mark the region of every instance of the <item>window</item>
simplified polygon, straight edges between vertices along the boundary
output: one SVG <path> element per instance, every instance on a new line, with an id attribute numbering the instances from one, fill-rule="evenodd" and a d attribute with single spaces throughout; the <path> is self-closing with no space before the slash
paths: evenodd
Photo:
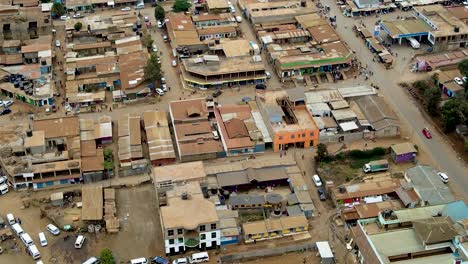
<path id="1" fill-rule="evenodd" d="M 178 238 L 178 243 L 183 243 L 183 238 Z"/>
<path id="2" fill-rule="evenodd" d="M 205 231 L 205 225 L 201 225 L 200 227 L 200 231 Z"/>
<path id="3" fill-rule="evenodd" d="M 183 234 L 183 230 L 181 229 L 177 229 L 177 234 L 179 235 Z"/>
<path id="4" fill-rule="evenodd" d="M 174 244 L 174 239 L 169 239 L 169 244 L 172 245 Z"/>
<path id="5" fill-rule="evenodd" d="M 291 139 L 294 139 L 295 137 L 295 135 L 291 135 Z"/>
<path id="6" fill-rule="evenodd" d="M 173 236 L 174 234 L 174 230 L 168 230 L 167 233 L 168 231 L 168 236 Z"/>
<path id="7" fill-rule="evenodd" d="M 310 132 L 310 136 L 313 137 L 314 136 L 314 132 Z"/>
<path id="8" fill-rule="evenodd" d="M 206 238 L 206 234 L 201 234 L 200 237 L 201 240 L 205 240 Z"/>
<path id="9" fill-rule="evenodd" d="M 304 133 L 303 132 L 302 137 L 306 137 L 306 134 Z"/>
<path id="10" fill-rule="evenodd" d="M 212 224 L 211 223 L 211 227 L 212 231 L 214 229 L 216 229 L 216 223 Z"/>
<path id="11" fill-rule="evenodd" d="M 283 138 L 283 136 L 279 136 L 279 140 L 282 140 Z"/>
<path id="12" fill-rule="evenodd" d="M 216 238 L 217 235 L 216 232 L 212 232 L 214 233 L 211 233 L 211 238 Z"/>

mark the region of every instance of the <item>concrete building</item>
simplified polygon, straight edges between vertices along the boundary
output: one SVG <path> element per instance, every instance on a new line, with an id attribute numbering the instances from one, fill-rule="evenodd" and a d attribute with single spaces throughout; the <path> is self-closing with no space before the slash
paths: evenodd
<path id="1" fill-rule="evenodd" d="M 245 105 L 224 105 L 215 107 L 215 114 L 219 136 L 220 137 L 227 156 L 235 155 L 250 154 L 257 152 L 265 152 L 265 144 L 262 133 L 257 126 L 255 121 L 251 113 L 251 109 L 248 103 Z"/>
<path id="2" fill-rule="evenodd" d="M 308 222 L 305 216 L 299 216 L 284 216 L 279 218 L 275 218 L 252 222 L 244 223 L 242 226 L 244 237 L 244 243 L 254 243 L 265 240 L 277 238 L 304 233 L 308 231 Z"/>
<path id="3" fill-rule="evenodd" d="M 393 145 L 390 147 L 391 151 L 391 154 L 390 152 L 392 158 L 395 163 L 410 162 L 415 160 L 418 151 L 416 149 L 414 145 L 409 142 L 404 142 L 406 143 L 401 143 Z"/>
<path id="4" fill-rule="evenodd" d="M 146 138 L 148 146 L 149 155 L 150 161 L 153 166 L 159 166 L 173 163 L 176 161 L 176 157 L 174 149 L 171 135 L 168 123 L 167 112 L 163 111 L 148 111 L 143 113 L 143 124 L 146 134 Z"/>
<path id="5" fill-rule="evenodd" d="M 237 22 L 235 22 L 235 19 L 233 15 L 228 13 L 225 13 L 221 14 L 199 14 L 201 15 L 192 16 L 192 21 L 196 28 L 210 27 L 215 26 L 237 26 Z"/>
<path id="6" fill-rule="evenodd" d="M 25 40 L 35 38 L 41 35 L 49 35 L 51 26 L 51 8 L 52 4 L 48 3 L 40 3 L 40 1 L 2 1 L 0 8 L 0 39 L 9 40 Z"/>
<path id="7" fill-rule="evenodd" d="M 183 59 L 182 64 L 182 76 L 187 85 L 196 88 L 225 88 L 237 85 L 257 84 L 264 83 L 266 79 L 265 68 L 264 64 L 255 57 L 250 57 L 222 58 L 216 55 L 202 55 L 204 56 L 192 58 Z"/>
<path id="8" fill-rule="evenodd" d="M 213 203 L 203 197 L 199 184 L 190 184 L 191 188 L 180 188 L 175 186 L 173 190 L 167 192 L 167 205 L 160 207 L 160 216 L 166 254 L 178 254 L 185 253 L 186 250 L 193 249 L 204 250 L 210 248 L 218 248 L 221 244 L 221 229 L 220 221 Z"/>
<path id="9" fill-rule="evenodd" d="M 439 77 L 435 81 L 435 83 L 439 88 L 443 94 L 449 97 L 463 97 L 464 93 L 464 85 L 465 84 L 461 85 L 455 82 L 454 78 L 458 77 L 459 78 L 465 77 L 460 73 L 459 69 L 454 68 L 456 69 L 447 69 L 437 70 L 433 73 L 437 75 Z"/>
<path id="10" fill-rule="evenodd" d="M 219 156 L 225 156 L 222 145 L 213 133 L 217 129 L 212 126 L 210 121 L 214 116 L 213 111 L 214 103 L 203 98 L 192 99 L 177 101 L 173 101 L 169 103 L 169 112 L 174 132 L 178 156 L 181 161 L 191 161 L 209 159 L 214 159 Z"/>
<path id="11" fill-rule="evenodd" d="M 204 168 L 203 162 L 199 161 L 194 162 L 190 162 L 156 167 L 153 168 L 153 179 L 157 188 L 170 188 L 178 184 L 192 182 L 205 183 L 206 179 L 206 174 Z"/>
<path id="12" fill-rule="evenodd" d="M 206 0 L 205 3 L 206 8 L 209 14 L 210 13 L 214 13 L 212 14 L 221 13 L 225 13 L 230 12 L 229 5 L 227 0 Z"/>
<path id="13" fill-rule="evenodd" d="M 349 185 L 333 188 L 330 193 L 331 198 L 337 206 L 347 206 L 354 205 L 362 203 L 366 203 L 379 202 L 383 201 L 384 197 L 397 197 L 396 191 L 401 185 L 400 180 L 390 179 L 385 179 L 378 182 L 368 182 L 356 184 Z"/>
<path id="14" fill-rule="evenodd" d="M 269 133 L 273 139 L 273 148 L 276 153 L 281 150 L 285 150 L 290 146 L 306 148 L 318 145 L 319 130 L 314 121 L 305 104 L 305 95 L 298 90 L 288 94 L 285 90 L 269 90 L 262 92 L 257 92 L 256 100 L 263 118 L 269 131 Z"/>
<path id="15" fill-rule="evenodd" d="M 355 101 L 366 118 L 370 125 L 370 130 L 374 132 L 375 137 L 394 137 L 400 135 L 400 126 L 399 121 L 396 115 L 381 97 L 371 95 L 367 95 L 359 98 Z"/>
<path id="16" fill-rule="evenodd" d="M 181 13 L 171 13 L 166 16 L 167 21 L 166 26 L 172 49 L 176 51 L 179 57 L 187 57 L 196 52 L 203 52 L 208 50 L 208 45 L 202 42 L 201 42 L 195 27 L 192 22 L 191 18 Z"/>
<path id="17" fill-rule="evenodd" d="M 434 51 L 438 52 L 446 50 L 452 50 L 467 47 L 468 39 L 468 25 L 465 23 L 466 15 L 463 10 L 464 7 L 445 7 L 441 5 L 430 5 L 428 6 L 424 6 L 414 7 L 415 12 L 415 16 L 421 19 L 432 28 L 428 35 L 428 41 L 433 47 Z"/>
<path id="18" fill-rule="evenodd" d="M 148 163 L 146 159 L 144 159 L 142 143 L 141 130 L 141 119 L 140 115 L 136 114 L 128 114 L 120 117 L 118 121 L 118 156 L 120 163 L 120 169 L 129 171 L 127 173 L 131 174 L 146 173 L 147 169 Z"/>
<path id="19" fill-rule="evenodd" d="M 263 23 L 272 22 L 279 23 L 283 21 L 294 21 L 294 17 L 298 16 L 317 12 L 316 6 L 307 6 L 306 1 L 276 1 L 274 2 L 262 2 L 246 3 L 243 5 L 245 9 L 243 10 L 244 14 L 249 20 L 253 24 L 259 24 Z"/>

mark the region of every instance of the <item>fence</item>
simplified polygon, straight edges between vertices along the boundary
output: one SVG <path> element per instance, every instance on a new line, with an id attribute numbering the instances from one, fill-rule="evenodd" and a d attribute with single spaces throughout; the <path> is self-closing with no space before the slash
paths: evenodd
<path id="1" fill-rule="evenodd" d="M 296 245 L 292 245 L 281 247 L 277 247 L 269 249 L 258 250 L 235 254 L 222 256 L 220 258 L 220 263 L 232 263 L 247 259 L 263 257 L 279 255 L 291 252 L 301 251 L 305 250 L 316 249 L 316 242 L 311 242 L 309 243 Z"/>
<path id="2" fill-rule="evenodd" d="M 355 132 L 355 133 L 335 134 L 328 134 L 322 135 L 322 133 L 319 137 L 319 143 L 324 143 L 339 142 L 350 143 L 354 141 L 360 140 L 368 137 L 368 133 L 360 132 Z"/>

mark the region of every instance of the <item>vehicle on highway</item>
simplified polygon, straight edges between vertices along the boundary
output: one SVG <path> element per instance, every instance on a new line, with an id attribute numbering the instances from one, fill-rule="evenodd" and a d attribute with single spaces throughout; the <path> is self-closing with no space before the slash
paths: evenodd
<path id="1" fill-rule="evenodd" d="M 177 66 L 177 61 L 176 60 L 172 60 L 172 66 L 175 67 Z"/>
<path id="2" fill-rule="evenodd" d="M 125 7 L 120 10 L 126 12 L 128 11 L 131 11 L 131 8 L 129 7 Z"/>
<path id="3" fill-rule="evenodd" d="M 322 187 L 318 188 L 317 190 L 319 197 L 319 198 L 321 201 L 325 201 L 327 198 L 325 191 Z"/>
<path id="4" fill-rule="evenodd" d="M 60 230 L 55 226 L 52 224 L 48 224 L 46 227 L 47 230 L 52 234 L 56 236 L 60 234 Z"/>
<path id="5" fill-rule="evenodd" d="M 449 179 L 446 173 L 440 172 L 438 173 L 437 173 L 439 177 L 443 183 L 448 183 Z"/>
<path id="6" fill-rule="evenodd" d="M 463 82 L 461 78 L 457 77 L 455 77 L 454 80 L 458 85 L 463 85 Z"/>
<path id="7" fill-rule="evenodd" d="M 61 45 L 60 41 L 58 40 L 55 41 L 55 46 L 58 47 L 62 46 Z"/>
<path id="8" fill-rule="evenodd" d="M 155 90 L 158 95 L 163 96 L 165 94 L 163 90 L 160 88 L 156 88 Z"/>
<path id="9" fill-rule="evenodd" d="M 431 139 L 432 137 L 431 133 L 428 128 L 424 128 L 422 131 L 423 134 L 427 139 Z"/>
<path id="10" fill-rule="evenodd" d="M 80 13 L 76 13 L 71 17 L 76 18 L 82 18 L 85 16 Z"/>
<path id="11" fill-rule="evenodd" d="M 11 113 L 11 110 L 8 108 L 4 108 L 0 113 L 0 115 L 6 115 Z"/>
<path id="12" fill-rule="evenodd" d="M 215 98 L 219 97 L 222 93 L 222 91 L 220 90 L 215 90 L 212 95 L 214 98 Z"/>

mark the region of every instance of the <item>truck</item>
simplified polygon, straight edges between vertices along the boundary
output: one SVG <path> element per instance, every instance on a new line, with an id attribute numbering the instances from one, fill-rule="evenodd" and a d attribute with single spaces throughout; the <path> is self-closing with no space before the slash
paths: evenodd
<path id="1" fill-rule="evenodd" d="M 389 169 L 389 164 L 387 160 L 383 159 L 384 160 L 378 160 L 372 161 L 368 163 L 363 166 L 363 171 L 366 173 L 372 172 L 385 171 Z"/>

